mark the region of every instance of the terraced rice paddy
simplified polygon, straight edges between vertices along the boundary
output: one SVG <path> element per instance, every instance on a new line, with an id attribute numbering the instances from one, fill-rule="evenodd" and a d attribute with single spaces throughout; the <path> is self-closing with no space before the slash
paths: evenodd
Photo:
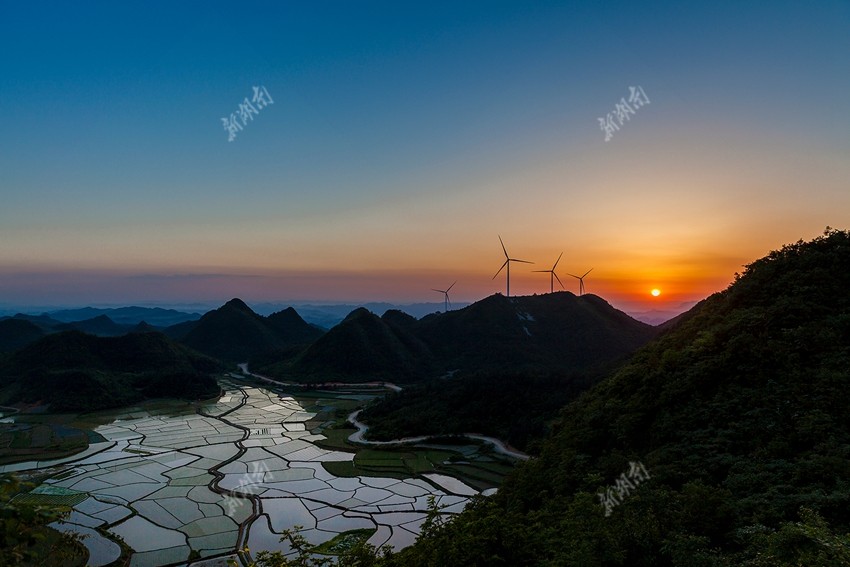
<path id="1" fill-rule="evenodd" d="M 119 536 L 132 552 L 131 566 L 185 564 L 189 559 L 234 556 L 238 549 L 290 551 L 280 540 L 281 531 L 302 525 L 302 536 L 332 553 L 335 546 L 348 544 L 354 538 L 365 538 L 374 546 L 390 545 L 398 550 L 413 543 L 427 512 L 431 495 L 447 514 L 461 511 L 473 494 L 496 483 L 477 479 L 474 487 L 444 473 L 451 468 L 462 471 L 464 455 L 439 447 L 420 451 L 363 450 L 357 454 L 337 449 L 345 446 L 337 430 L 329 430 L 331 440 L 321 433 L 316 412 L 307 412 L 297 400 L 263 389 L 226 382 L 226 395 L 197 412 L 140 410 L 122 412 L 94 430 L 107 441 L 93 445 L 82 455 L 59 462 L 23 463 L 4 467 L 7 471 L 60 466 L 52 477 L 23 499 L 73 506 L 69 519 L 59 528 L 85 534 L 92 567 L 108 564 L 118 558 L 122 550 L 112 536 Z M 500 463 L 485 463 L 481 471 L 495 479 Z"/>

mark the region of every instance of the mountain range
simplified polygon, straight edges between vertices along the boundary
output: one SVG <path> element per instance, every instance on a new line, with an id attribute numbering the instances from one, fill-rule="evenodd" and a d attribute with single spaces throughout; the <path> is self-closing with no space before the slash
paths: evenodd
<path id="1" fill-rule="evenodd" d="M 429 315 L 419 320 L 398 311 L 389 311 L 380 317 L 361 307 L 301 352 L 291 352 L 289 357 L 271 363 L 266 357 L 255 368 L 258 373 L 296 381 L 338 380 L 345 381 L 382 380 L 409 382 L 458 370 L 583 370 L 608 364 L 623 358 L 653 338 L 657 329 L 628 317 L 595 295 L 574 296 L 570 291 L 551 294 L 509 298 L 496 294 L 462 309 Z"/>
<path id="2" fill-rule="evenodd" d="M 305 322 L 292 307 L 265 317 L 257 314 L 240 299 L 232 299 L 220 308 L 207 313 L 197 321 L 187 322 L 165 330 L 166 334 L 175 338 L 184 344 L 198 351 L 232 363 L 246 362 L 255 356 L 294 346 L 311 343 L 323 334 L 322 330 Z"/>

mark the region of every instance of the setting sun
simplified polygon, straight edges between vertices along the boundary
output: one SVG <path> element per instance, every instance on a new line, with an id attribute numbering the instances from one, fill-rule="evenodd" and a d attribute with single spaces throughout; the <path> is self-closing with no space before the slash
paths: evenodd
<path id="1" fill-rule="evenodd" d="M 661 293 L 661 291 L 660 290 L 656 288 L 651 290 L 651 295 L 655 297 L 658 297 Z"/>

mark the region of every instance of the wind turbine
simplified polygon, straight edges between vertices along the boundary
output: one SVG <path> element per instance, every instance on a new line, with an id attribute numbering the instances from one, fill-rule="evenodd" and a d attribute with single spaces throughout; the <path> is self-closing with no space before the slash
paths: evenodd
<path id="1" fill-rule="evenodd" d="M 510 262 L 516 262 L 533 264 L 533 262 L 517 259 L 510 258 L 507 252 L 503 242 L 499 235 L 499 238 L 506 260 L 497 272 L 492 279 L 495 279 L 503 269 L 507 266 L 507 297 L 510 297 Z"/>
<path id="2" fill-rule="evenodd" d="M 583 279 L 594 269 L 592 268 L 586 272 L 582 276 L 578 276 L 571 274 L 567 274 L 579 280 L 580 284 L 580 295 L 583 295 L 585 291 Z"/>
<path id="3" fill-rule="evenodd" d="M 535 270 L 534 272 L 546 273 L 550 273 L 550 293 L 554 293 L 554 281 L 556 278 L 563 289 L 564 287 L 561 281 L 555 272 L 555 269 L 563 254 L 563 251 L 559 256 L 551 270 Z"/>
<path id="4" fill-rule="evenodd" d="M 434 291 L 441 293 L 443 293 L 445 297 L 445 311 L 447 312 L 450 306 L 449 296 L 448 293 L 457 282 L 456 281 L 447 288 L 447 290 L 440 290 L 433 288 L 431 289 Z"/>

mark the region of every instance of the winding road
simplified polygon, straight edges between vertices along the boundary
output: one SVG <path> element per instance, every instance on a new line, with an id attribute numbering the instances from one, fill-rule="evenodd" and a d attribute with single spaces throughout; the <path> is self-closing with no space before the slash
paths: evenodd
<path id="1" fill-rule="evenodd" d="M 371 441 L 364 438 L 369 427 L 356 419 L 362 410 L 358 410 L 349 415 L 348 419 L 358 430 L 349 437 L 349 441 L 354 443 L 377 446 L 386 445 L 410 444 L 424 442 L 435 437 L 434 435 L 428 435 L 404 438 L 387 441 Z M 462 433 L 457 436 L 484 442 L 492 445 L 497 452 L 503 455 L 521 460 L 529 460 L 531 456 L 509 447 L 506 443 L 496 438 L 474 433 Z M 365 386 L 378 387 L 383 387 L 396 392 L 400 392 L 404 389 L 392 382 L 377 382 L 351 383 L 332 382 L 309 385 L 315 387 L 338 387 L 342 386 L 359 387 Z M 242 363 L 237 366 L 246 375 L 274 384 L 287 386 L 298 385 L 302 386 L 306 384 L 292 382 L 283 382 L 250 372 L 247 363 Z"/>
<path id="2" fill-rule="evenodd" d="M 433 438 L 436 436 L 430 435 L 409 437 L 387 441 L 371 441 L 363 438 L 369 427 L 356 419 L 362 410 L 358 410 L 349 415 L 348 420 L 359 430 L 348 437 L 349 441 L 355 443 L 378 446 L 383 445 L 391 445 L 421 443 Z M 529 455 L 508 447 L 505 443 L 498 439 L 474 433 L 464 433 L 451 435 L 481 441 L 492 445 L 497 452 L 503 455 L 522 460 L 526 460 L 531 459 Z"/>

